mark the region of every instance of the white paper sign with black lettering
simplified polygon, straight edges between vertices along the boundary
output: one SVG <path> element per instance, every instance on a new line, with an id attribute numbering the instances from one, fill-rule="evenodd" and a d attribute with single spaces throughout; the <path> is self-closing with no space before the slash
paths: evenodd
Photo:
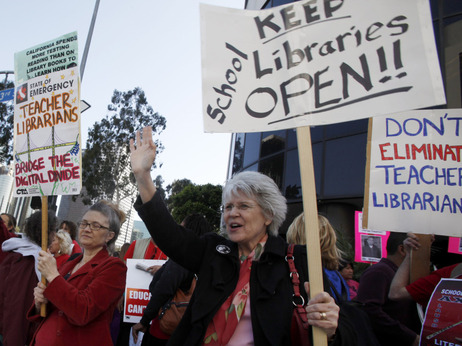
<path id="1" fill-rule="evenodd" d="M 437 55 L 428 0 L 368 0 L 322 1 L 310 0 L 258 11 L 231 9 L 201 4 L 203 113 L 205 132 L 251 132 L 336 123 L 383 114 L 446 104 Z"/>
<path id="2" fill-rule="evenodd" d="M 414 111 L 377 117 L 373 118 L 372 135 L 370 145 L 370 172 L 368 218 L 367 228 L 380 230 L 442 235 L 460 237 L 462 233 L 462 167 L 461 163 L 462 149 L 462 109 L 448 109 L 444 110 L 430 110 Z"/>

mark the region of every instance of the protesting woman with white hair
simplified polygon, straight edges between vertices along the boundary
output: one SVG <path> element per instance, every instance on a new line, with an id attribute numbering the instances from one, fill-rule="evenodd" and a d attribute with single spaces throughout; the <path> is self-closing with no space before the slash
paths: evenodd
<path id="1" fill-rule="evenodd" d="M 72 251 L 72 240 L 70 235 L 64 230 L 60 229 L 56 233 L 54 238 L 52 242 L 49 247 L 50 253 L 53 254 L 58 268 L 69 259 Z"/>
<path id="2" fill-rule="evenodd" d="M 227 237 L 211 234 L 199 237 L 175 222 L 168 211 L 150 176 L 150 171 L 156 155 L 156 147 L 153 142 L 151 127 L 143 128 L 143 137 L 136 133 L 136 143 L 132 140 L 130 144 L 132 169 L 138 185 L 140 197 L 134 205 L 146 225 L 154 240 L 165 253 L 177 263 L 198 274 L 196 289 L 183 318 L 168 344 L 179 345 L 290 345 L 293 341 L 291 337 L 291 325 L 294 309 L 292 298 L 294 291 L 288 264 L 285 259 L 288 245 L 278 234 L 278 230 L 285 218 L 287 208 L 285 199 L 272 179 L 258 172 L 243 172 L 236 175 L 225 184 L 222 197 L 224 225 Z M 321 292 L 310 299 L 305 308 L 309 324 L 323 329 L 334 345 L 351 344 L 338 328 L 339 308 L 328 293 Z M 294 252 L 295 262 L 302 283 L 308 281 L 306 253 L 305 247 L 297 246 Z M 302 343 L 309 344 L 309 337 Z M 302 291 L 302 295 L 307 300 L 307 295 Z"/>

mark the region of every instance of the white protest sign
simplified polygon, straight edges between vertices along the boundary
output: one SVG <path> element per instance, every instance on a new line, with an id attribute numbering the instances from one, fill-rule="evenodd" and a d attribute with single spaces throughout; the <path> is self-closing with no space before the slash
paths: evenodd
<path id="1" fill-rule="evenodd" d="M 163 260 L 129 259 L 127 259 L 127 273 L 125 293 L 124 314 L 124 322 L 137 323 L 140 321 L 144 310 L 149 302 L 151 295 L 149 291 L 149 285 L 151 282 L 153 277 L 150 272 L 146 272 L 146 268 L 156 265 L 162 266 L 167 261 Z"/>
<path id="2" fill-rule="evenodd" d="M 434 40 L 431 15 L 428 0 L 374 0 L 316 1 L 310 0 L 258 11 L 230 9 L 201 4 L 203 116 L 205 132 L 243 132 L 266 131 L 304 126 L 336 123 L 378 115 L 445 104 L 443 85 Z"/>
<path id="3" fill-rule="evenodd" d="M 380 230 L 429 234 L 435 234 L 460 237 L 462 233 L 462 167 L 461 163 L 462 149 L 462 109 L 448 109 L 444 110 L 430 110 L 414 111 L 377 117 L 373 118 L 372 133 L 370 145 L 370 178 L 369 187 L 368 224 L 367 228 Z"/>
<path id="4" fill-rule="evenodd" d="M 23 51 L 15 53 L 15 76 L 16 84 L 14 118 L 14 164 L 15 182 L 14 197 L 34 196 L 67 195 L 80 193 L 81 187 L 81 147 L 80 124 L 80 98 L 79 71 L 77 61 L 77 33 L 73 32 Z"/>
<path id="5" fill-rule="evenodd" d="M 21 84 L 30 79 L 41 76 L 48 75 L 54 72 L 62 71 L 69 68 L 78 66 L 78 47 L 77 32 L 73 32 L 22 51 L 15 53 L 15 75 L 16 85 Z"/>
<path id="6" fill-rule="evenodd" d="M 79 97 L 78 67 L 31 79 L 18 87 L 15 100 L 14 131 L 14 142 L 15 196 L 38 196 L 78 194 L 81 188 L 81 153 Z"/>

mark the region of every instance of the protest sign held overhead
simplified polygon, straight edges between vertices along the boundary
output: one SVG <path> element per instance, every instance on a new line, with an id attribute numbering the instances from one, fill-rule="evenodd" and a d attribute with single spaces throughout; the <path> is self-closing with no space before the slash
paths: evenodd
<path id="1" fill-rule="evenodd" d="M 438 105 L 446 103 L 434 39 L 428 0 L 397 1 L 382 1 L 332 0 L 328 1 L 306 1 L 259 11 L 228 9 L 201 4 L 203 96 L 204 128 L 206 132 L 244 132 L 263 131 L 342 122 L 382 114 Z"/>
<path id="2" fill-rule="evenodd" d="M 78 47 L 77 32 L 73 32 L 68 34 L 30 48 L 20 52 L 15 53 L 15 78 L 18 85 L 30 79 L 37 77 L 42 76 L 74 67 L 78 66 Z"/>
<path id="3" fill-rule="evenodd" d="M 39 54 L 45 53 L 39 57 L 48 61 L 62 60 L 53 49 L 57 47 L 53 42 L 65 41 L 67 37 L 72 38 L 73 43 L 76 39 L 75 33 L 35 47 L 16 54 L 15 66 L 19 70 L 15 71 L 16 81 L 14 125 L 14 163 L 15 183 L 14 196 L 43 196 L 69 194 L 79 194 L 81 187 L 81 156 L 80 121 L 79 72 L 77 64 L 73 63 L 70 67 L 60 68 L 56 67 L 56 72 L 51 72 L 47 69 L 38 69 L 37 77 L 29 78 L 30 74 L 24 74 L 24 70 L 29 68 L 21 58 L 32 52 Z M 69 54 L 63 59 L 67 59 L 73 55 Z M 77 50 L 72 50 L 73 54 L 77 54 Z"/>
<path id="4" fill-rule="evenodd" d="M 461 160 L 462 152 L 461 137 L 462 109 L 447 109 L 445 110 L 430 110 L 414 111 L 377 117 L 373 118 L 370 146 L 369 183 L 365 190 L 369 200 L 367 207 L 367 228 L 371 229 L 402 232 L 411 232 L 425 234 L 434 234 L 461 237 L 462 229 L 460 222 L 462 215 L 462 173 Z"/>
<path id="5" fill-rule="evenodd" d="M 355 215 L 355 256 L 354 261 L 368 263 L 375 262 L 379 262 L 381 258 L 387 257 L 386 243 L 391 232 L 385 231 L 379 231 L 362 228 L 363 221 L 362 220 L 362 212 L 356 210 Z M 374 252 L 370 250 L 375 249 Z"/>

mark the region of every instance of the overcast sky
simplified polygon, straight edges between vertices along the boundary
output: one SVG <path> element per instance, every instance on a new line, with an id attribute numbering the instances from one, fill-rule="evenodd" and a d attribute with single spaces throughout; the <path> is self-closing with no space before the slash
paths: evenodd
<path id="1" fill-rule="evenodd" d="M 159 137 L 166 149 L 157 158 L 164 165 L 153 172 L 153 176 L 161 174 L 165 181 L 165 186 L 177 179 L 187 178 L 197 184 L 223 184 L 226 180 L 231 134 L 207 134 L 203 132 L 201 105 L 201 73 L 199 3 L 238 8 L 244 8 L 244 0 L 191 0 L 169 1 L 135 0 L 101 0 L 95 27 L 81 87 L 81 98 L 92 106 L 82 114 L 82 144 L 85 148 L 88 128 L 107 114 L 107 108 L 114 90 L 125 91 L 140 87 L 145 91 L 149 105 L 167 119 L 167 128 Z M 14 70 L 14 53 L 74 31 L 78 32 L 80 62 L 83 53 L 95 4 L 94 0 L 69 1 L 62 0 L 1 1 L 0 71 Z M 3 82 L 5 76 L 0 74 Z"/>

